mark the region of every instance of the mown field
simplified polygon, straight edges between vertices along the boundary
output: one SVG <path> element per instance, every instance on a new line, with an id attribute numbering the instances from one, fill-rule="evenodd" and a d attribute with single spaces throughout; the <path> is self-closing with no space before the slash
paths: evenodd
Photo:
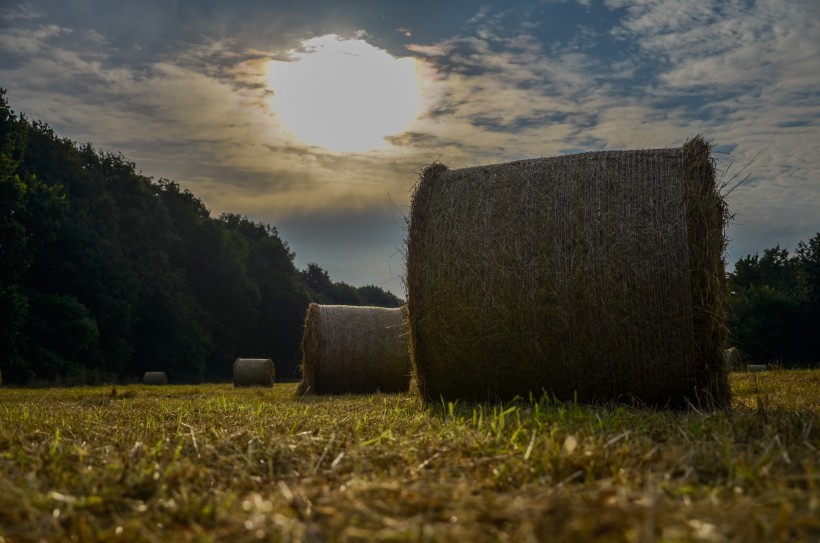
<path id="1" fill-rule="evenodd" d="M 0 388 L 0 543 L 39 541 L 507 541 L 719 542 L 820 541 L 820 370 L 733 373 L 734 406 L 731 412 L 670 412 L 612 405 L 583 406 L 540 399 L 503 404 L 425 405 L 407 394 L 298 398 L 295 384 L 276 384 L 273 389 L 235 389 L 229 385 L 36 389 Z"/>

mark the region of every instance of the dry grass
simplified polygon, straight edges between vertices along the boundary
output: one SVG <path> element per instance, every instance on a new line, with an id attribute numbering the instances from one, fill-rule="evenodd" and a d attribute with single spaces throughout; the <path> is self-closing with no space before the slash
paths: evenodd
<path id="1" fill-rule="evenodd" d="M 231 385 L 0 390 L 0 542 L 56 541 L 474 541 L 751 542 L 793 541 L 815 543 L 820 537 L 820 424 L 820 370 L 732 374 L 733 411 L 660 411 L 613 404 L 590 406 L 544 399 L 503 404 L 426 404 L 407 394 L 354 396 L 296 397 L 294 384 L 278 384 L 270 389 L 236 390 Z"/>
<path id="2" fill-rule="evenodd" d="M 438 163 L 426 169 L 414 194 L 407 240 L 407 283 L 413 365 L 422 396 L 429 401 L 507 399 L 546 391 L 562 400 L 597 401 L 614 399 L 680 407 L 689 404 L 723 406 L 730 400 L 723 353 L 725 284 L 723 227 L 727 211 L 716 187 L 709 146 L 699 137 L 676 149 L 600 152 L 523 161 L 451 171 Z"/>
<path id="3" fill-rule="evenodd" d="M 405 392 L 409 390 L 410 374 L 410 362 L 407 343 L 406 308 L 391 308 L 336 305 L 322 305 L 313 303 L 309 306 L 306 317 L 302 345 L 302 382 L 299 392 L 310 394 L 370 393 L 375 392 Z"/>

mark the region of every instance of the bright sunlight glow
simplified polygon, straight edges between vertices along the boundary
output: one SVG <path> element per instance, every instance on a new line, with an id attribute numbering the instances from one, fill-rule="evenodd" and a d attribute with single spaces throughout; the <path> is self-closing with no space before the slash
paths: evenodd
<path id="1" fill-rule="evenodd" d="M 267 72 L 269 84 L 274 93 L 273 105 L 279 119 L 295 137 L 305 143 L 340 152 L 363 151 L 388 147 L 385 136 L 400 134 L 406 130 L 421 111 L 421 93 L 415 58 L 395 58 L 385 51 L 372 46 L 361 39 L 342 39 L 334 33 L 304 41 L 302 49 L 289 52 L 294 61 L 270 61 Z"/>

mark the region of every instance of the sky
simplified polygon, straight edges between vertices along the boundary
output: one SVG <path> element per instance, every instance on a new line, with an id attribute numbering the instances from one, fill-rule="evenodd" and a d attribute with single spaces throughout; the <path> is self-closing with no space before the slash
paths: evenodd
<path id="1" fill-rule="evenodd" d="M 335 280 L 358 286 L 374 284 L 403 297 L 405 220 L 414 186 L 423 167 L 436 161 L 455 168 L 588 151 L 677 147 L 700 133 L 711 142 L 721 184 L 734 217 L 728 229 L 727 269 L 739 258 L 777 246 L 790 250 L 820 232 L 820 3 L 816 0 L 548 0 L 537 1 L 243 0 L 41 0 L 26 2 L 0 0 L 0 83 L 13 110 L 49 124 L 57 134 L 106 152 L 123 153 L 146 177 L 171 179 L 194 193 L 214 215 L 229 211 L 275 226 L 295 254 L 299 269 L 315 261 Z"/>

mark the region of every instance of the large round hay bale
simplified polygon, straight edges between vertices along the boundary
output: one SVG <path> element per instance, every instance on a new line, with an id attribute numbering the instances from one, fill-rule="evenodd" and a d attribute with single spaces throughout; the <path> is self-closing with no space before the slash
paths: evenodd
<path id="1" fill-rule="evenodd" d="M 233 367 L 233 381 L 235 387 L 246 387 L 255 386 L 272 387 L 275 379 L 275 369 L 272 359 L 237 358 L 234 362 Z"/>
<path id="2" fill-rule="evenodd" d="M 717 189 L 709 145 L 699 136 L 677 149 L 596 152 L 454 170 L 437 163 L 425 169 L 413 194 L 407 245 L 407 279 L 411 356 L 421 396 L 432 401 L 464 399 L 474 400 L 540 397 L 543 391 L 558 399 L 637 401 L 659 406 L 728 405 L 730 392 L 722 347 L 726 338 L 724 299 L 726 292 L 724 264 L 726 206 Z"/>
<path id="3" fill-rule="evenodd" d="M 164 385 L 168 384 L 168 378 L 166 372 L 156 371 L 145 372 L 143 379 L 143 383 L 147 385 Z"/>
<path id="4" fill-rule="evenodd" d="M 725 350 L 724 353 L 727 369 L 730 371 L 741 371 L 743 368 L 742 361 L 740 353 L 736 347 L 732 347 Z"/>
<path id="5" fill-rule="evenodd" d="M 310 304 L 306 316 L 302 346 L 302 368 L 303 381 L 299 390 L 304 393 L 327 394 L 387 392 L 407 392 L 410 380 L 410 364 L 408 350 L 405 308 L 392 308 Z"/>

